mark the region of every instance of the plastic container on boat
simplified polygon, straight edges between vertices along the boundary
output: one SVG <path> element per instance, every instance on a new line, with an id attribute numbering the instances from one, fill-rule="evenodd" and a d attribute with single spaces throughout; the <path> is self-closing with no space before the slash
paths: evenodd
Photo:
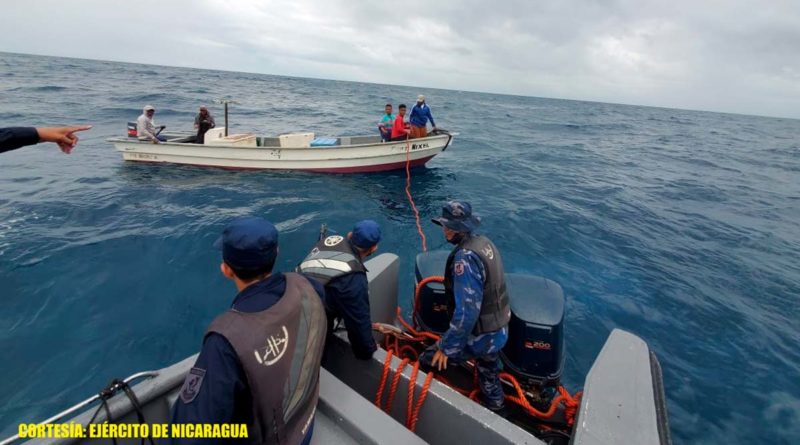
<path id="1" fill-rule="evenodd" d="M 333 137 L 322 137 L 318 138 L 315 138 L 310 144 L 311 147 L 329 147 L 338 145 L 338 139 Z"/>
<path id="2" fill-rule="evenodd" d="M 234 134 L 222 138 L 217 141 L 217 145 L 231 146 L 240 147 L 257 147 L 256 135 L 252 134 Z"/>
<path id="3" fill-rule="evenodd" d="M 218 127 L 209 129 L 205 134 L 204 139 L 204 145 L 216 145 L 224 136 L 226 128 L 224 127 Z"/>
<path id="4" fill-rule="evenodd" d="M 310 147 L 311 142 L 315 139 L 315 133 L 295 133 L 293 134 L 285 134 L 279 136 L 280 146 L 283 148 L 305 148 Z"/>

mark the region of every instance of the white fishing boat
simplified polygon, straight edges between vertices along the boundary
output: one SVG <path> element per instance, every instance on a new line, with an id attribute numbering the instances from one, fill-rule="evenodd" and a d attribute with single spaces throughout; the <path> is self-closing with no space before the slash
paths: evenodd
<path id="1" fill-rule="evenodd" d="M 421 166 L 448 147 L 454 135 L 444 130 L 434 130 L 427 137 L 396 142 L 382 142 L 380 136 L 316 137 L 314 133 L 303 133 L 282 135 L 275 137 L 263 137 L 252 134 L 226 134 L 225 127 L 208 130 L 203 144 L 196 143 L 196 135 L 186 132 L 163 132 L 166 141 L 156 144 L 136 137 L 135 122 L 132 130 L 129 122 L 128 136 L 108 139 L 122 154 L 124 161 L 180 164 L 233 169 L 297 170 L 330 173 L 352 173 L 385 171 L 390 170 Z"/>

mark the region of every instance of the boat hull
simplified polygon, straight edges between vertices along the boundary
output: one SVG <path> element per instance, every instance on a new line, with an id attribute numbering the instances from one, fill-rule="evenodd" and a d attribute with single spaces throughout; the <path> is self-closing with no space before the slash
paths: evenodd
<path id="1" fill-rule="evenodd" d="M 296 170 L 325 173 L 357 173 L 385 171 L 405 168 L 407 163 L 412 167 L 422 166 L 432 158 L 446 149 L 452 138 L 448 133 L 408 141 L 319 148 L 315 147 L 303 148 L 212 146 L 207 145 L 167 142 L 159 144 L 153 144 L 132 139 L 111 139 L 117 150 L 121 152 L 124 160 L 132 162 L 177 164 L 230 169 L 255 170 Z"/>

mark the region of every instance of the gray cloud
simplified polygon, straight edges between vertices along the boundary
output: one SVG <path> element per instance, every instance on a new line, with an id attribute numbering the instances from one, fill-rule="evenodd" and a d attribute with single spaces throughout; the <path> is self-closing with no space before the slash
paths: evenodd
<path id="1" fill-rule="evenodd" d="M 750 0 L 698 2 L 664 2 L 623 0 L 538 2 L 530 0 L 437 2 L 408 0 L 401 3 L 353 1 L 215 0 L 136 1 L 76 0 L 69 2 L 36 0 L 6 8 L 0 22 L 6 37 L 0 44 L 0 50 L 196 67 L 565 98 L 796 117 L 800 117 L 800 3 L 793 1 L 758 2 Z"/>

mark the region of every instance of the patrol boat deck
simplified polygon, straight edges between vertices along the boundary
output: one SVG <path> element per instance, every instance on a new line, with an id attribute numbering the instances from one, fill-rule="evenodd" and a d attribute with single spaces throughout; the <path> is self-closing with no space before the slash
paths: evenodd
<path id="1" fill-rule="evenodd" d="M 353 358 L 345 337 L 339 334 L 329 347 L 330 360 L 320 374 L 320 394 L 312 444 L 339 443 L 409 444 L 426 443 L 544 444 L 544 442 L 508 420 L 486 409 L 434 379 L 420 413 L 416 431 L 412 433 L 401 424 L 406 415 L 405 397 L 396 397 L 388 415 L 371 403 L 382 374 L 386 352 L 380 348 L 371 360 L 363 361 Z M 625 443 L 648 444 L 671 444 L 660 369 L 657 359 L 644 341 L 631 333 L 615 329 L 608 338 L 585 380 L 583 395 L 570 443 L 584 445 Z M 132 386 L 146 423 L 167 423 L 185 376 L 194 363 L 195 355 L 153 373 L 151 378 Z M 372 320 L 393 324 L 397 305 L 399 260 L 394 254 L 382 254 L 368 261 Z M 117 394 L 107 401 L 113 422 L 138 423 L 136 411 L 130 399 L 124 394 Z M 94 406 L 70 420 L 66 417 L 87 405 L 79 405 L 76 409 L 51 418 L 47 422 L 74 422 L 86 425 L 98 408 Z M 51 439 L 26 442 L 69 444 L 88 443 L 87 439 Z M 406 393 L 412 370 L 407 368 L 400 377 L 400 392 Z M 140 443 L 140 439 L 117 439 L 120 444 Z M 100 410 L 95 422 L 107 421 L 105 411 Z M 422 371 L 415 384 L 418 393 L 425 375 Z M 395 370 L 399 361 L 395 356 L 390 364 Z M 14 437 L 0 443 L 4 445 L 17 441 Z M 108 440 L 94 440 L 90 443 L 113 443 Z"/>

